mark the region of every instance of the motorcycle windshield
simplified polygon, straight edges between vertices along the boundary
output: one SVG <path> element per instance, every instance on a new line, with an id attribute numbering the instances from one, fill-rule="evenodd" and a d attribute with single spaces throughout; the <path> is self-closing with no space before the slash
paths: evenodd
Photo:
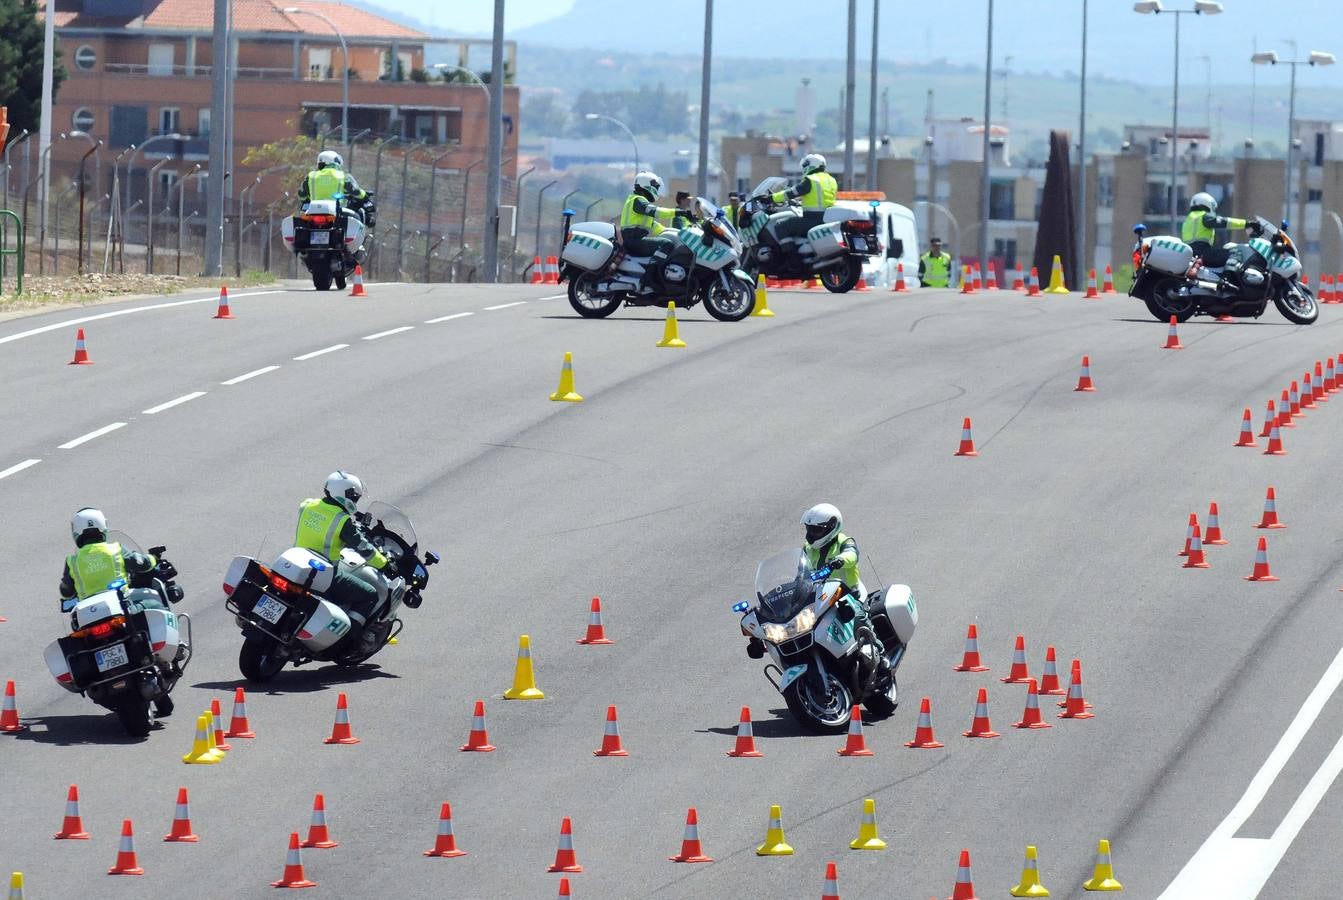
<path id="1" fill-rule="evenodd" d="M 419 544 L 413 525 L 407 516 L 399 509 L 389 504 L 379 501 L 370 503 L 366 512 L 369 517 L 370 525 L 375 526 L 381 522 L 384 529 L 394 533 L 403 539 L 408 546 L 415 547 Z"/>
<path id="2" fill-rule="evenodd" d="M 752 192 L 751 196 L 758 196 L 775 192 L 786 188 L 789 184 L 789 180 L 781 176 L 772 176 L 763 180 Z"/>
<path id="3" fill-rule="evenodd" d="M 756 576 L 756 592 L 760 607 L 760 619 L 777 623 L 788 622 L 811 602 L 813 586 L 811 580 L 813 568 L 807 563 L 804 552 L 799 548 L 779 553 L 759 563 Z"/>
<path id="4" fill-rule="evenodd" d="M 124 532 L 113 530 L 108 531 L 108 542 L 119 543 L 123 549 L 139 553 L 145 552 L 141 546 L 134 539 Z"/>

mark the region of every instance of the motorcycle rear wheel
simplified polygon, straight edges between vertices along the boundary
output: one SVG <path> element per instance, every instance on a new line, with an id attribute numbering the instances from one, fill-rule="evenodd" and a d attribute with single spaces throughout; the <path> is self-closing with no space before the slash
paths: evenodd
<path id="1" fill-rule="evenodd" d="M 346 287 L 346 277 L 342 274 L 334 277 L 334 285 L 339 290 L 344 290 Z"/>
<path id="2" fill-rule="evenodd" d="M 873 718 L 886 718 L 893 714 L 898 706 L 898 688 L 895 675 L 892 671 L 888 686 L 884 692 L 868 695 L 862 702 L 863 707 L 872 714 Z"/>
<path id="3" fill-rule="evenodd" d="M 319 270 L 312 272 L 312 279 L 314 287 L 317 291 L 329 291 L 332 285 L 332 277 L 329 271 Z"/>
<path id="4" fill-rule="evenodd" d="M 829 673 L 828 678 L 831 694 L 829 700 L 813 696 L 811 672 L 789 685 L 783 694 L 787 707 L 796 720 L 805 728 L 813 733 L 836 734 L 845 732 L 848 727 L 852 708 L 855 702 L 847 685 Z"/>
<path id="5" fill-rule="evenodd" d="M 150 701 L 144 699 L 137 694 L 127 694 L 118 700 L 113 709 L 127 735 L 138 738 L 148 737 L 153 724 L 153 717 L 150 713 Z"/>
<path id="6" fill-rule="evenodd" d="M 275 677 L 283 668 L 287 660 L 285 656 L 277 652 L 278 648 L 272 639 L 250 636 L 244 639 L 239 656 L 239 668 L 242 675 L 249 681 L 256 683 L 262 683 Z"/>
<path id="7" fill-rule="evenodd" d="M 1160 321 L 1167 322 L 1173 314 L 1178 322 L 1184 322 L 1191 318 L 1197 310 L 1197 301 L 1192 297 L 1187 296 L 1180 298 L 1174 294 L 1183 283 L 1182 278 L 1168 277 L 1159 280 L 1154 284 L 1145 303 L 1150 313 Z"/>
<path id="8" fill-rule="evenodd" d="M 862 262 L 860 258 L 851 256 L 847 258 L 845 264 L 824 270 L 819 276 L 822 284 L 827 290 L 833 293 L 847 293 L 856 286 L 862 275 Z"/>
<path id="9" fill-rule="evenodd" d="M 619 309 L 622 303 L 621 297 L 617 296 L 604 300 L 594 294 L 596 276 L 589 272 L 581 272 L 570 277 L 568 288 L 568 297 L 571 307 L 583 318 L 606 318 Z"/>

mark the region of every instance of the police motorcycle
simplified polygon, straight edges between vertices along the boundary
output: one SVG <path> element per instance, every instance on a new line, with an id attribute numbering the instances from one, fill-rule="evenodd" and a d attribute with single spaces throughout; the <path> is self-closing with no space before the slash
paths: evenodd
<path id="1" fill-rule="evenodd" d="M 660 236 L 674 238 L 672 249 L 659 270 L 648 272 L 653 258 L 628 254 L 620 242 L 620 230 L 608 222 L 580 222 L 568 228 L 561 257 L 561 278 L 568 281 L 568 296 L 571 307 L 584 318 L 605 318 L 624 305 L 638 307 L 665 307 L 669 300 L 684 310 L 702 302 L 711 316 L 721 321 L 740 321 L 754 309 L 754 280 L 740 268 L 741 241 L 726 213 L 706 199 L 680 195 L 677 206 L 688 201 L 690 216 L 697 221 L 682 228 L 664 230 Z"/>
<path id="2" fill-rule="evenodd" d="M 773 278 L 809 280 L 817 276 L 825 288 L 833 293 L 847 293 L 859 283 L 866 260 L 879 252 L 876 201 L 870 214 L 838 205 L 825 209 L 823 222 L 809 229 L 804 236 L 780 236 L 780 227 L 803 217 L 803 209 L 797 201 L 775 205 L 772 194 L 788 186 L 788 180 L 775 175 L 760 183 L 738 210 L 738 224 L 743 246 L 743 265 L 753 278 L 762 274 Z"/>
<path id="3" fill-rule="evenodd" d="M 343 667 L 358 665 L 372 657 L 400 633 L 403 623 L 398 614 L 403 606 L 414 610 L 421 605 L 430 567 L 441 560 L 433 551 L 420 556 L 415 529 L 406 515 L 388 503 L 374 502 L 358 517 L 366 527 L 368 538 L 389 560 L 382 574 L 369 575 L 363 556 L 346 547 L 335 564 L 357 577 L 370 577 L 379 593 L 378 603 L 363 628 L 355 627 L 345 610 L 322 595 L 334 582 L 335 565 L 321 556 L 298 546 L 283 551 L 269 567 L 247 556 L 234 557 L 223 582 L 226 609 L 233 614 L 244 638 L 239 657 L 239 670 L 250 682 L 265 682 L 275 677 L 287 663 L 330 662 Z"/>
<path id="4" fill-rule="evenodd" d="M 799 723 L 811 731 L 837 733 L 848 727 L 852 707 L 860 703 L 877 718 L 890 715 L 898 705 L 896 672 L 918 623 L 918 610 L 910 587 L 898 584 L 869 593 L 861 583 L 856 595 L 826 567 L 813 569 L 801 548 L 781 552 L 759 563 L 755 579 L 756 607 L 744 600 L 732 607 L 741 614 L 740 631 L 749 638 L 748 655 L 755 659 L 770 655 L 763 674 L 783 696 L 788 709 Z M 871 623 L 855 627 L 856 613 L 851 603 L 863 604 Z"/>
<path id="5" fill-rule="evenodd" d="M 1142 300 L 1155 318 L 1166 322 L 1173 316 L 1182 323 L 1197 314 L 1260 318 L 1271 300 L 1283 317 L 1299 325 L 1313 324 L 1319 317 L 1319 305 L 1312 291 L 1301 282 L 1302 266 L 1295 243 L 1288 233 L 1262 217 L 1255 217 L 1246 224 L 1251 236 L 1249 242 L 1225 244 L 1230 256 L 1221 269 L 1205 266 L 1190 245 L 1173 236 L 1144 237 L 1145 225 L 1134 226 L 1135 241 L 1132 257 L 1135 275 L 1129 295 Z"/>
<path id="6" fill-rule="evenodd" d="M 281 224 L 281 234 L 285 243 L 302 261 L 309 272 L 316 291 L 328 291 L 333 284 L 340 290 L 344 289 L 356 266 L 366 262 L 365 241 L 368 231 L 376 225 L 376 206 L 371 192 L 363 200 L 353 204 L 346 204 L 344 194 L 338 194 L 334 199 L 308 201 L 298 215 L 286 217 Z"/>
<path id="7" fill-rule="evenodd" d="M 153 572 L 132 576 L 134 587 L 121 578 L 110 583 L 105 590 L 78 601 L 72 599 L 62 603 L 62 615 L 68 614 L 69 634 L 47 645 L 43 658 L 56 681 L 69 692 L 81 694 L 115 713 L 128 736 L 147 737 L 157 715 L 166 716 L 173 711 L 172 691 L 192 657 L 191 617 L 165 609 L 143 607 L 144 602 L 161 601 L 164 608 L 182 601 L 185 592 L 174 582 L 178 570 L 163 556 L 165 548 L 158 545 L 147 552 L 158 560 Z M 110 531 L 108 540 L 139 553 L 140 548 L 125 534 Z"/>

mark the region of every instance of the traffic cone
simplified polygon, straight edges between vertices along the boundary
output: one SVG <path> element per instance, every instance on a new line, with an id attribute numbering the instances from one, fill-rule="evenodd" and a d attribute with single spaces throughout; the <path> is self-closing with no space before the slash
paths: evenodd
<path id="1" fill-rule="evenodd" d="M 1289 405 L 1291 416 L 1295 418 L 1304 417 L 1305 413 L 1302 410 L 1302 406 L 1300 393 L 1297 381 L 1292 381 L 1289 390 Z"/>
<path id="2" fill-rule="evenodd" d="M 199 837 L 193 833 L 190 815 L 187 788 L 179 787 L 170 833 L 163 838 L 163 842 L 199 842 Z"/>
<path id="3" fill-rule="evenodd" d="M 222 709 L 219 699 L 211 699 L 212 731 L 216 749 L 225 753 L 233 748 L 225 742 L 225 735 L 222 720 Z"/>
<path id="4" fill-rule="evenodd" d="M 1316 360 L 1314 368 L 1314 373 L 1312 383 L 1312 399 L 1318 404 L 1322 402 L 1328 402 L 1328 398 L 1326 390 L 1324 370 L 1322 361 Z"/>
<path id="5" fill-rule="evenodd" d="M 906 284 L 902 262 L 898 262 L 895 283 L 891 292 L 907 292 L 908 289 Z"/>
<path id="6" fill-rule="evenodd" d="M 210 714 L 204 713 L 197 718 L 195 737 L 190 752 L 181 759 L 187 764 L 215 764 L 221 762 L 223 758 L 223 754 L 210 746 L 212 721 Z"/>
<path id="7" fill-rule="evenodd" d="M 1334 360 L 1331 355 L 1326 361 L 1325 368 L 1324 389 L 1327 395 L 1334 393 L 1338 390 L 1337 371 L 1334 364 Z"/>
<path id="8" fill-rule="evenodd" d="M 537 688 L 535 678 L 531 653 L 530 637 L 522 634 L 519 639 L 519 647 L 513 683 L 512 687 L 502 695 L 505 699 L 516 700 L 535 700 L 544 699 L 544 694 Z"/>
<path id="9" fill-rule="evenodd" d="M 496 749 L 489 741 L 486 724 L 484 701 L 478 699 L 475 703 L 471 727 L 467 743 L 459 748 L 464 752 L 491 752 Z"/>
<path id="10" fill-rule="evenodd" d="M 963 736 L 974 738 L 998 738 L 1000 734 L 992 730 L 988 710 L 986 689 L 979 688 L 972 725 L 969 731 L 963 732 Z"/>
<path id="11" fill-rule="evenodd" d="M 854 705 L 851 710 L 851 716 L 845 746 L 836 751 L 838 755 L 846 757 L 865 757 L 875 755 L 867 746 L 863 732 L 861 710 L 858 705 Z"/>
<path id="12" fill-rule="evenodd" d="M 304 848 L 316 848 L 325 849 L 337 847 L 339 843 L 331 839 L 326 821 L 324 796 L 321 792 L 315 795 L 308 835 L 306 839 L 301 842 L 300 846 Z"/>
<path id="13" fill-rule="evenodd" d="M 1278 416 L 1277 421 L 1280 427 L 1296 427 L 1292 420 L 1292 415 L 1290 403 L 1289 393 L 1287 389 L 1283 389 L 1281 393 L 1281 397 L 1277 407 Z"/>
<path id="14" fill-rule="evenodd" d="M 623 748 L 618 729 L 617 709 L 615 705 L 609 705 L 607 711 L 603 738 L 600 748 L 593 751 L 593 756 L 606 757 L 624 757 L 630 755 Z"/>
<path id="15" fill-rule="evenodd" d="M 572 842 L 571 823 L 570 818 L 566 816 L 562 820 L 559 843 L 554 863 L 546 870 L 553 873 L 558 872 L 576 873 L 584 871 L 582 866 L 578 864 Z"/>
<path id="16" fill-rule="evenodd" d="M 1100 293 L 1097 286 L 1096 270 L 1093 268 L 1089 270 L 1088 281 L 1085 297 L 1087 299 L 1099 299 Z"/>
<path id="17" fill-rule="evenodd" d="M 868 798 L 863 801 L 863 809 L 858 836 L 849 845 L 852 850 L 884 850 L 887 846 L 885 842 L 879 838 L 875 812 L 875 799 Z"/>
<path id="18" fill-rule="evenodd" d="M 977 642 L 977 624 L 971 623 L 968 627 L 962 663 L 957 666 L 953 667 L 953 671 L 962 672 L 980 672 L 989 671 L 989 667 L 982 665 Z"/>
<path id="19" fill-rule="evenodd" d="M 92 365 L 93 363 L 86 349 L 84 330 L 80 327 L 77 331 L 74 356 L 69 365 Z"/>
<path id="20" fill-rule="evenodd" d="M 767 281 L 764 275 L 760 275 L 757 279 L 753 309 L 750 315 L 756 317 L 774 317 L 774 312 L 769 308 L 768 299 Z M 819 278 L 815 278 L 808 282 L 807 287 L 820 287 Z"/>
<path id="21" fill-rule="evenodd" d="M 1300 405 L 1302 409 L 1316 409 L 1317 407 L 1314 401 L 1314 395 L 1312 373 L 1308 370 L 1303 374 L 1300 401 Z"/>
<path id="22" fill-rule="evenodd" d="M 958 450 L 953 455 L 960 456 L 974 457 L 979 455 L 975 449 L 972 436 L 971 427 L 971 421 L 970 417 L 965 417 L 963 421 L 962 434 Z"/>
<path id="23" fill-rule="evenodd" d="M 568 900 L 572 897 L 571 892 L 569 879 L 566 877 L 561 877 L 559 885 L 559 892 L 557 896 L 557 900 Z"/>
<path id="24" fill-rule="evenodd" d="M 964 265 L 963 268 L 961 283 L 961 289 L 960 293 L 964 295 L 974 294 L 975 290 L 971 273 L 971 269 L 969 265 Z"/>
<path id="25" fill-rule="evenodd" d="M 1317 294 L 1317 298 L 1318 302 L 1326 304 L 1333 302 L 1333 289 L 1332 291 L 1333 280 L 1332 276 L 1325 274 L 1321 274 L 1319 290 Z M 1303 275 L 1301 283 L 1306 284 L 1306 276 Z"/>
<path id="26" fill-rule="evenodd" d="M 1025 281 L 1021 264 L 1018 262 L 1015 267 L 1012 290 L 1020 292 L 1025 291 Z"/>
<path id="27" fill-rule="evenodd" d="M 821 900 L 840 900 L 837 882 L 837 864 L 833 861 L 827 861 L 825 880 Z"/>
<path id="28" fill-rule="evenodd" d="M 230 319 L 234 318 L 230 310 L 227 286 L 221 285 L 217 309 L 214 319 Z"/>
<path id="29" fill-rule="evenodd" d="M 338 696 L 335 720 L 331 736 L 323 740 L 323 744 L 353 744 L 358 743 L 359 739 L 353 736 L 348 717 L 347 696 L 342 691 Z"/>
<path id="30" fill-rule="evenodd" d="M 806 280 L 804 287 L 808 290 L 818 290 L 823 289 L 823 286 L 819 277 L 820 276 L 815 276 L 810 279 Z"/>
<path id="31" fill-rule="evenodd" d="M 547 256 L 545 266 L 545 276 L 544 283 L 554 285 L 559 283 L 559 269 L 557 256 Z"/>
<path id="32" fill-rule="evenodd" d="M 79 807 L 78 790 L 77 785 L 71 784 L 68 790 L 65 812 L 61 829 L 53 837 L 57 840 L 90 840 L 90 834 L 84 831 Z"/>
<path id="33" fill-rule="evenodd" d="M 1183 548 L 1177 555 L 1179 557 L 1188 557 L 1190 553 L 1194 531 L 1198 524 L 1196 513 L 1191 513 L 1187 524 L 1186 537 Z"/>
<path id="34" fill-rule="evenodd" d="M 781 806 L 772 804 L 769 809 L 769 816 L 766 839 L 754 852 L 759 856 L 790 856 L 794 854 L 793 848 L 786 842 L 781 815 Z"/>
<path id="35" fill-rule="evenodd" d="M 746 758 L 759 758 L 764 756 L 756 747 L 754 739 L 749 707 L 742 706 L 734 747 L 734 749 L 726 753 L 729 757 Z"/>
<path id="36" fill-rule="evenodd" d="M 457 847 L 453 830 L 451 808 L 449 803 L 444 802 L 441 806 L 438 828 L 435 844 L 432 849 L 424 851 L 422 856 L 440 858 L 454 858 L 467 855 L 467 852 Z"/>
<path id="37" fill-rule="evenodd" d="M 1074 392 L 1094 392 L 1095 388 L 1091 377 L 1090 370 L 1089 356 L 1083 356 L 1082 360 L 1081 373 L 1076 387 Z"/>
<path id="38" fill-rule="evenodd" d="M 1025 852 L 1025 858 L 1019 884 L 1010 889 L 1010 895 L 1014 897 L 1047 897 L 1051 894 L 1041 883 L 1038 870 L 1037 849 L 1034 845 L 1027 845 Z"/>
<path id="39" fill-rule="evenodd" d="M 1219 519 L 1219 509 L 1216 501 L 1211 501 L 1209 509 L 1206 536 L 1203 543 L 1206 547 L 1210 545 L 1217 546 L 1229 544 L 1222 536 Z"/>
<path id="40" fill-rule="evenodd" d="M 1008 676 L 999 679 L 1004 683 L 1025 683 L 1031 680 L 1028 672 L 1025 654 L 1025 641 L 1024 636 L 1019 634 L 1016 638 L 1012 664 Z"/>
<path id="41" fill-rule="evenodd" d="M 1245 580 L 1266 582 L 1279 580 L 1276 576 L 1272 576 L 1267 558 L 1267 541 L 1265 537 L 1260 537 L 1258 544 L 1254 566 L 1251 575 L 1245 577 Z"/>
<path id="42" fill-rule="evenodd" d="M 1092 706 L 1086 702 L 1084 695 L 1082 675 L 1080 660 L 1073 658 L 1067 698 L 1063 712 L 1058 714 L 1058 718 L 1071 719 L 1086 719 L 1094 717 L 1093 713 L 1086 711 Z"/>
<path id="43" fill-rule="evenodd" d="M 870 290 L 869 286 L 868 286 L 864 276 L 861 275 L 854 289 L 857 292 L 865 292 Z"/>
<path id="44" fill-rule="evenodd" d="M 531 273 L 530 284 L 537 285 L 544 283 L 544 267 L 541 255 L 534 255 Z"/>
<path id="45" fill-rule="evenodd" d="M 1267 401 L 1264 422 L 1258 437 L 1268 437 L 1271 433 L 1273 427 L 1277 420 L 1277 415 L 1274 401 L 1271 399 Z"/>
<path id="46" fill-rule="evenodd" d="M 1027 296 L 1042 296 L 1042 291 L 1040 285 L 1038 270 L 1036 267 L 1031 267 L 1027 292 Z"/>
<path id="47" fill-rule="evenodd" d="M 996 278 L 996 272 L 994 267 L 991 262 L 987 267 L 985 281 L 985 289 L 995 291 L 999 290 Z"/>
<path id="48" fill-rule="evenodd" d="M 712 858 L 704 854 L 698 832 L 697 810 L 691 806 L 687 813 L 681 850 L 677 856 L 669 857 L 669 861 L 685 863 L 700 863 L 713 862 Z"/>
<path id="49" fill-rule="evenodd" d="M 1041 695 L 1048 695 L 1061 696 L 1066 695 L 1066 691 L 1060 687 L 1056 664 L 1056 649 L 1051 645 L 1047 649 L 1042 675 L 1038 690 Z"/>
<path id="50" fill-rule="evenodd" d="M 970 855 L 968 849 L 961 849 L 956 880 L 950 900 L 979 900 L 976 896 L 972 878 Z"/>
<path id="51" fill-rule="evenodd" d="M 1210 568 L 1210 564 L 1206 560 L 1205 552 L 1203 548 L 1199 525 L 1194 525 L 1189 554 L 1182 568 Z"/>
<path id="52" fill-rule="evenodd" d="M 1104 278 L 1101 294 L 1116 294 L 1111 266 L 1107 264 L 1104 269 Z"/>
<path id="53" fill-rule="evenodd" d="M 1233 445 L 1239 447 L 1257 447 L 1254 434 L 1252 420 L 1252 411 L 1248 408 L 1244 408 L 1242 422 L 1238 441 Z"/>
<path id="54" fill-rule="evenodd" d="M 134 845 L 132 819 L 123 820 L 118 853 L 115 864 L 108 871 L 108 875 L 125 875 L 138 876 L 144 874 L 144 869 L 139 866 Z"/>
<path id="55" fill-rule="evenodd" d="M 1173 314 L 1170 318 L 1167 341 L 1163 348 L 1170 350 L 1180 350 L 1184 349 L 1180 342 L 1177 327 L 1177 318 Z"/>
<path id="56" fill-rule="evenodd" d="M 930 698 L 924 697 L 921 702 L 920 711 L 914 739 L 905 743 L 905 747 L 917 749 L 933 749 L 945 747 L 944 745 L 936 740 L 931 720 L 931 709 Z"/>
<path id="57" fill-rule="evenodd" d="M 1263 514 L 1260 522 L 1255 527 L 1261 529 L 1282 529 L 1288 527 L 1279 520 L 1276 508 L 1276 496 L 1274 487 L 1270 486 L 1267 489 Z"/>
<path id="58" fill-rule="evenodd" d="M 1049 286 L 1045 289 L 1045 293 L 1052 294 L 1064 294 L 1069 293 L 1068 289 L 1065 285 L 1061 261 L 1059 255 L 1054 255 L 1052 263 L 1051 273 Z"/>
<path id="59" fill-rule="evenodd" d="M 606 637 L 602 619 L 600 598 L 594 596 L 591 601 L 590 618 L 586 633 L 584 637 L 576 640 L 577 643 L 588 645 L 604 645 L 615 643 Z"/>
<path id="60" fill-rule="evenodd" d="M 245 693 L 242 687 L 235 688 L 234 702 L 230 725 L 224 736 L 230 738 L 251 739 L 256 737 L 251 730 L 246 709 L 246 702 Z"/>
<path id="61" fill-rule="evenodd" d="M 977 292 L 983 289 L 983 283 L 981 275 L 981 267 L 977 262 L 973 267 L 973 272 L 972 276 L 973 282 L 973 289 Z"/>
<path id="62" fill-rule="evenodd" d="M 18 733 L 27 727 L 20 722 L 16 701 L 16 688 L 14 680 L 7 680 L 5 687 L 3 704 L 0 708 L 0 732 L 9 733 Z"/>
<path id="63" fill-rule="evenodd" d="M 367 297 L 364 285 L 362 269 L 361 265 L 357 264 L 352 277 L 352 288 L 349 297 Z"/>
<path id="64" fill-rule="evenodd" d="M 291 832 L 284 871 L 281 880 L 271 883 L 273 887 L 282 888 L 305 888 L 316 887 L 318 884 L 306 878 L 301 858 L 300 843 L 298 832 Z"/>
<path id="65" fill-rule="evenodd" d="M 8 900 L 24 900 L 24 877 L 22 872 L 11 872 Z"/>
<path id="66" fill-rule="evenodd" d="M 1123 891 L 1123 886 L 1114 877 L 1109 841 L 1103 839 L 1098 841 L 1098 845 L 1092 878 L 1084 882 L 1082 886 L 1087 891 Z"/>
<path id="67" fill-rule="evenodd" d="M 668 301 L 663 337 L 655 346 L 663 348 L 684 348 L 688 346 L 679 337 L 676 315 L 676 307 L 674 302 Z"/>
<path id="68" fill-rule="evenodd" d="M 1276 423 L 1271 431 L 1267 447 L 1263 455 L 1286 455 L 1278 425 Z"/>
<path id="69" fill-rule="evenodd" d="M 575 391 L 572 367 L 572 353 L 566 351 L 563 358 L 562 369 L 558 389 L 548 397 L 552 401 L 575 402 L 581 402 L 584 398 Z"/>
<path id="70" fill-rule="evenodd" d="M 1044 721 L 1041 715 L 1038 696 L 1038 687 L 1036 679 L 1032 678 L 1027 681 L 1028 688 L 1026 705 L 1021 721 L 1014 723 L 1014 727 L 1020 729 L 1038 729 L 1049 728 L 1053 725 Z"/>

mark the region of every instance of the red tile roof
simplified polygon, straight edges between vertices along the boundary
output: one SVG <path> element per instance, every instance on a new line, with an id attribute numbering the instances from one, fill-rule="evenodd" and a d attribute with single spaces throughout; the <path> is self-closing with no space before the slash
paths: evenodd
<path id="1" fill-rule="evenodd" d="M 425 33 L 336 0 L 231 0 L 235 30 L 249 32 L 272 32 L 320 35 L 330 35 L 332 29 L 320 18 L 313 15 L 283 13 L 284 8 L 293 7 L 320 13 L 330 19 L 347 40 L 366 38 L 423 40 L 430 37 Z M 123 27 L 133 29 L 210 32 L 213 24 L 213 0 L 161 0 L 146 16 L 128 21 L 114 21 L 101 17 L 90 17 L 76 11 L 56 10 L 56 24 L 61 27 L 74 26 Z M 41 1 L 40 8 L 45 9 L 46 3 Z"/>

